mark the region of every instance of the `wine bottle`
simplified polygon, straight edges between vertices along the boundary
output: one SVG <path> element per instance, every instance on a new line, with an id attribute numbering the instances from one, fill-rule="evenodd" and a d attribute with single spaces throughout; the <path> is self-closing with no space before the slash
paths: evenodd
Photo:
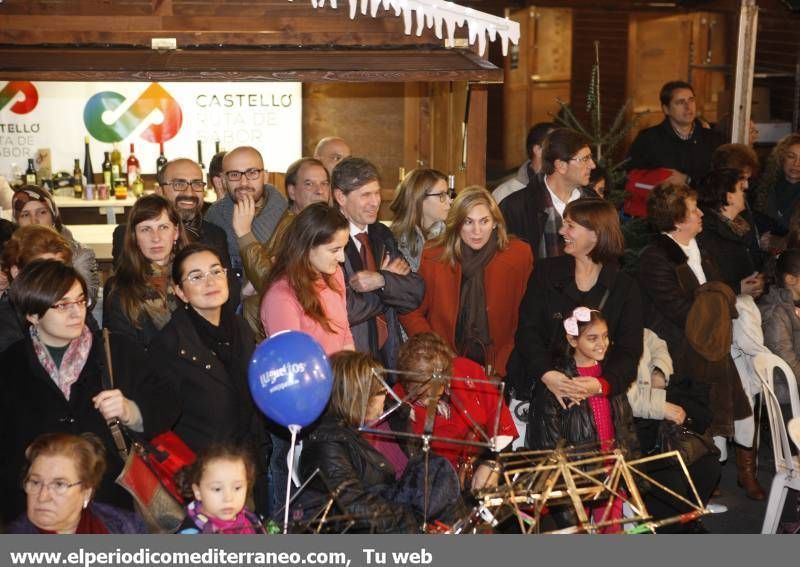
<path id="1" fill-rule="evenodd" d="M 448 193 L 452 199 L 453 197 L 454 199 L 456 192 L 455 188 L 456 184 L 455 182 L 456 178 L 457 177 L 453 174 L 449 174 L 447 180 L 448 189 Z"/>
<path id="2" fill-rule="evenodd" d="M 94 174 L 91 160 L 89 142 L 89 136 L 85 136 L 84 140 L 85 144 L 85 152 L 83 168 L 83 175 L 85 176 L 87 184 L 94 184 Z"/>
<path id="3" fill-rule="evenodd" d="M 156 169 L 156 174 L 158 175 L 162 168 L 166 165 L 168 160 L 165 156 L 164 150 L 164 146 L 163 142 L 160 142 L 160 152 L 159 156 L 157 160 Z"/>
<path id="4" fill-rule="evenodd" d="M 84 193 L 84 181 L 79 158 L 74 158 L 73 181 L 73 192 L 75 198 L 82 198 Z"/>
<path id="5" fill-rule="evenodd" d="M 220 142 L 221 141 L 217 140 L 215 142 L 215 155 L 219 153 L 220 153 Z"/>
<path id="6" fill-rule="evenodd" d="M 116 143 L 114 143 L 112 148 L 111 157 L 111 182 L 110 189 L 112 189 L 118 178 L 119 180 L 122 170 L 122 166 L 121 153 L 118 148 Z"/>
<path id="7" fill-rule="evenodd" d="M 205 171 L 205 166 L 203 162 L 202 153 L 202 141 L 198 139 L 197 143 L 198 165 L 202 171 Z"/>
<path id="8" fill-rule="evenodd" d="M 33 158 L 29 158 L 27 167 L 24 178 L 24 183 L 27 185 L 37 185 L 37 176 Z"/>
<path id="9" fill-rule="evenodd" d="M 112 165 L 110 157 L 110 152 L 106 151 L 104 154 L 104 160 L 102 164 L 103 183 L 111 187 L 113 182 L 112 175 Z"/>
<path id="10" fill-rule="evenodd" d="M 127 189 L 131 191 L 133 190 L 133 186 L 140 172 L 140 164 L 138 159 L 135 155 L 134 144 L 130 143 L 130 153 L 127 162 Z"/>

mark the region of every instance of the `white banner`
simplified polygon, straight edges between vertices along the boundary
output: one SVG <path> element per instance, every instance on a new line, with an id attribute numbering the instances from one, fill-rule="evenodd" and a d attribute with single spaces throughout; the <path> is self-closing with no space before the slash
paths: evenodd
<path id="1" fill-rule="evenodd" d="M 82 168 L 84 160 L 84 137 L 89 135 L 93 170 L 100 173 L 105 151 L 112 151 L 112 143 L 116 142 L 122 156 L 124 168 L 132 142 L 143 173 L 154 174 L 159 151 L 159 140 L 164 140 L 166 158 L 187 157 L 197 160 L 197 141 L 201 140 L 203 161 L 207 169 L 218 141 L 224 151 L 242 145 L 252 145 L 262 152 L 267 170 L 283 172 L 290 163 L 301 156 L 302 101 L 301 83 L 236 82 L 232 83 L 196 82 L 162 83 L 130 82 L 39 82 L 13 81 L 0 84 L 0 176 L 24 171 L 29 157 L 36 157 L 38 149 L 49 150 L 52 171 L 72 171 L 74 158 L 79 158 Z"/>

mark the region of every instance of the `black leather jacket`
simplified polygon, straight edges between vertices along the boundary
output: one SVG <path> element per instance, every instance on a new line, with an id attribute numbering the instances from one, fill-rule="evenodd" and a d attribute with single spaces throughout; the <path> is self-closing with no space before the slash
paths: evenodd
<path id="1" fill-rule="evenodd" d="M 385 533 L 414 533 L 418 531 L 418 525 L 411 510 L 402 505 L 391 502 L 381 496 L 380 490 L 395 484 L 395 473 L 390 463 L 362 437 L 356 429 L 348 426 L 334 417 L 325 415 L 304 442 L 300 463 L 300 478 L 308 478 L 318 467 L 319 473 L 307 488 L 308 495 L 301 499 L 305 509 L 312 507 L 312 495 L 323 500 L 320 504 L 324 505 L 329 494 L 335 497 L 339 514 L 350 514 L 357 523 L 349 531 Z"/>

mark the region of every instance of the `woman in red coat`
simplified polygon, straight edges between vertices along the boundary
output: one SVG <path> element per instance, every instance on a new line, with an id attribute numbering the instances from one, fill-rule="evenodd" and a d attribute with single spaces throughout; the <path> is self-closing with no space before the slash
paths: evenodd
<path id="1" fill-rule="evenodd" d="M 465 189 L 457 196 L 448 214 L 445 232 L 424 251 L 419 273 L 426 283 L 425 297 L 417 309 L 401 317 L 401 321 L 409 336 L 431 331 L 439 334 L 458 355 L 467 357 L 487 368 L 487 374 L 504 377 L 509 356 L 513 348 L 519 308 L 533 264 L 530 246 L 521 241 L 509 238 L 501 212 L 490 194 L 484 188 L 473 186 Z"/>

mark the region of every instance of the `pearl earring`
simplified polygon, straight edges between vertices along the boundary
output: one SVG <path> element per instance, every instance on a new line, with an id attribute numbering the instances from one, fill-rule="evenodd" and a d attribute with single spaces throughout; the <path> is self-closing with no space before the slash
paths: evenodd
<path id="1" fill-rule="evenodd" d="M 84 500 L 83 507 L 85 510 L 88 506 L 89 501 L 87 498 L 86 500 Z"/>

